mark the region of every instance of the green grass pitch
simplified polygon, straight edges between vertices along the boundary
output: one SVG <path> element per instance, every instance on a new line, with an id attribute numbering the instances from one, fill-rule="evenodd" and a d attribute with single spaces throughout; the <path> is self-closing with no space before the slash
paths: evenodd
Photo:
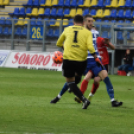
<path id="1" fill-rule="evenodd" d="M 74 95 L 67 92 L 61 99 L 57 104 L 50 104 L 51 99 L 53 99 L 59 92 L 64 84 L 65 80 L 61 72 L 38 70 L 12 69 L 4 68 L 0 68 L 0 134 L 134 134 L 134 77 L 117 76 L 117 75 L 109 76 L 113 84 L 115 93 L 115 98 L 124 102 L 123 107 L 115 108 L 111 107 L 110 99 L 109 98 L 105 86 L 102 81 L 97 92 L 93 98 L 91 104 L 86 111 L 82 109 L 82 104 L 77 104 L 74 100 Z M 86 98 L 90 90 L 93 81 L 91 81 L 85 94 Z"/>

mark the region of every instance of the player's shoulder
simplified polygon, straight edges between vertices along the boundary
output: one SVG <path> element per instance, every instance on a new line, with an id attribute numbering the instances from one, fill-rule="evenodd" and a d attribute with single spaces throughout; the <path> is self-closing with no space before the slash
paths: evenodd
<path id="1" fill-rule="evenodd" d="M 99 34 L 99 31 L 92 29 L 91 28 L 91 32 L 95 34 Z"/>

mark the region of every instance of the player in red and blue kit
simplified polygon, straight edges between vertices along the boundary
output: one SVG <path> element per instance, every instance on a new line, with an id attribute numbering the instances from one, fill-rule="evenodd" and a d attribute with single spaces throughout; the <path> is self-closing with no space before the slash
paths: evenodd
<path id="1" fill-rule="evenodd" d="M 86 68 L 84 75 L 85 73 L 85 77 L 83 81 L 86 82 L 86 85 L 88 85 L 88 82 L 92 77 L 94 74 L 94 80 L 97 81 L 103 80 L 106 85 L 107 91 L 110 98 L 112 102 L 112 106 L 116 107 L 122 105 L 122 102 L 118 102 L 114 100 L 114 92 L 112 84 L 109 79 L 108 74 L 104 66 L 101 66 L 97 64 L 93 57 L 90 53 L 88 53 L 87 62 L 87 70 Z M 91 15 L 86 15 L 84 18 L 84 22 L 87 29 L 91 30 L 91 32 L 92 32 L 93 36 L 93 41 L 94 47 L 98 58 L 99 57 L 101 60 L 101 56 L 100 56 L 98 51 L 97 49 L 97 45 L 96 40 L 99 35 L 99 34 L 96 30 L 92 30 L 90 29 L 92 29 L 93 23 L 93 19 Z M 65 83 L 61 91 L 58 95 L 57 97 L 52 100 L 51 99 L 51 103 L 55 103 L 59 101 L 62 95 L 67 91 L 68 87 L 67 83 Z M 85 86 L 85 83 L 81 82 L 84 84 Z M 99 79 L 99 80 L 97 80 L 95 79 Z"/>

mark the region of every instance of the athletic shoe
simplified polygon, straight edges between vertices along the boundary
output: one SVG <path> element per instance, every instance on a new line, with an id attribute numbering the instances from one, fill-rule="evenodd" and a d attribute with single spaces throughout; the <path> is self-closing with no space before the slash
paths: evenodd
<path id="1" fill-rule="evenodd" d="M 82 101 L 77 97 L 75 97 L 74 100 L 78 103 L 82 103 Z"/>
<path id="2" fill-rule="evenodd" d="M 56 96 L 53 100 L 52 99 L 50 103 L 57 103 L 60 99 L 57 97 Z"/>
<path id="3" fill-rule="evenodd" d="M 122 105 L 123 103 L 124 102 L 113 101 L 111 103 L 113 108 L 114 107 L 118 107 Z"/>
<path id="4" fill-rule="evenodd" d="M 87 100 L 83 103 L 82 109 L 87 109 L 88 105 L 89 107 L 90 102 L 91 101 Z"/>

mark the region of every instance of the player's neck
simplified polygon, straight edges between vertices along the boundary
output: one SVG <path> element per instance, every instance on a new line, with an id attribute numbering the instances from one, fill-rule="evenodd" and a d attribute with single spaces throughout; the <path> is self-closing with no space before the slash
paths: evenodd
<path id="1" fill-rule="evenodd" d="M 76 23 L 73 25 L 78 26 L 82 26 L 84 25 L 80 23 Z"/>

